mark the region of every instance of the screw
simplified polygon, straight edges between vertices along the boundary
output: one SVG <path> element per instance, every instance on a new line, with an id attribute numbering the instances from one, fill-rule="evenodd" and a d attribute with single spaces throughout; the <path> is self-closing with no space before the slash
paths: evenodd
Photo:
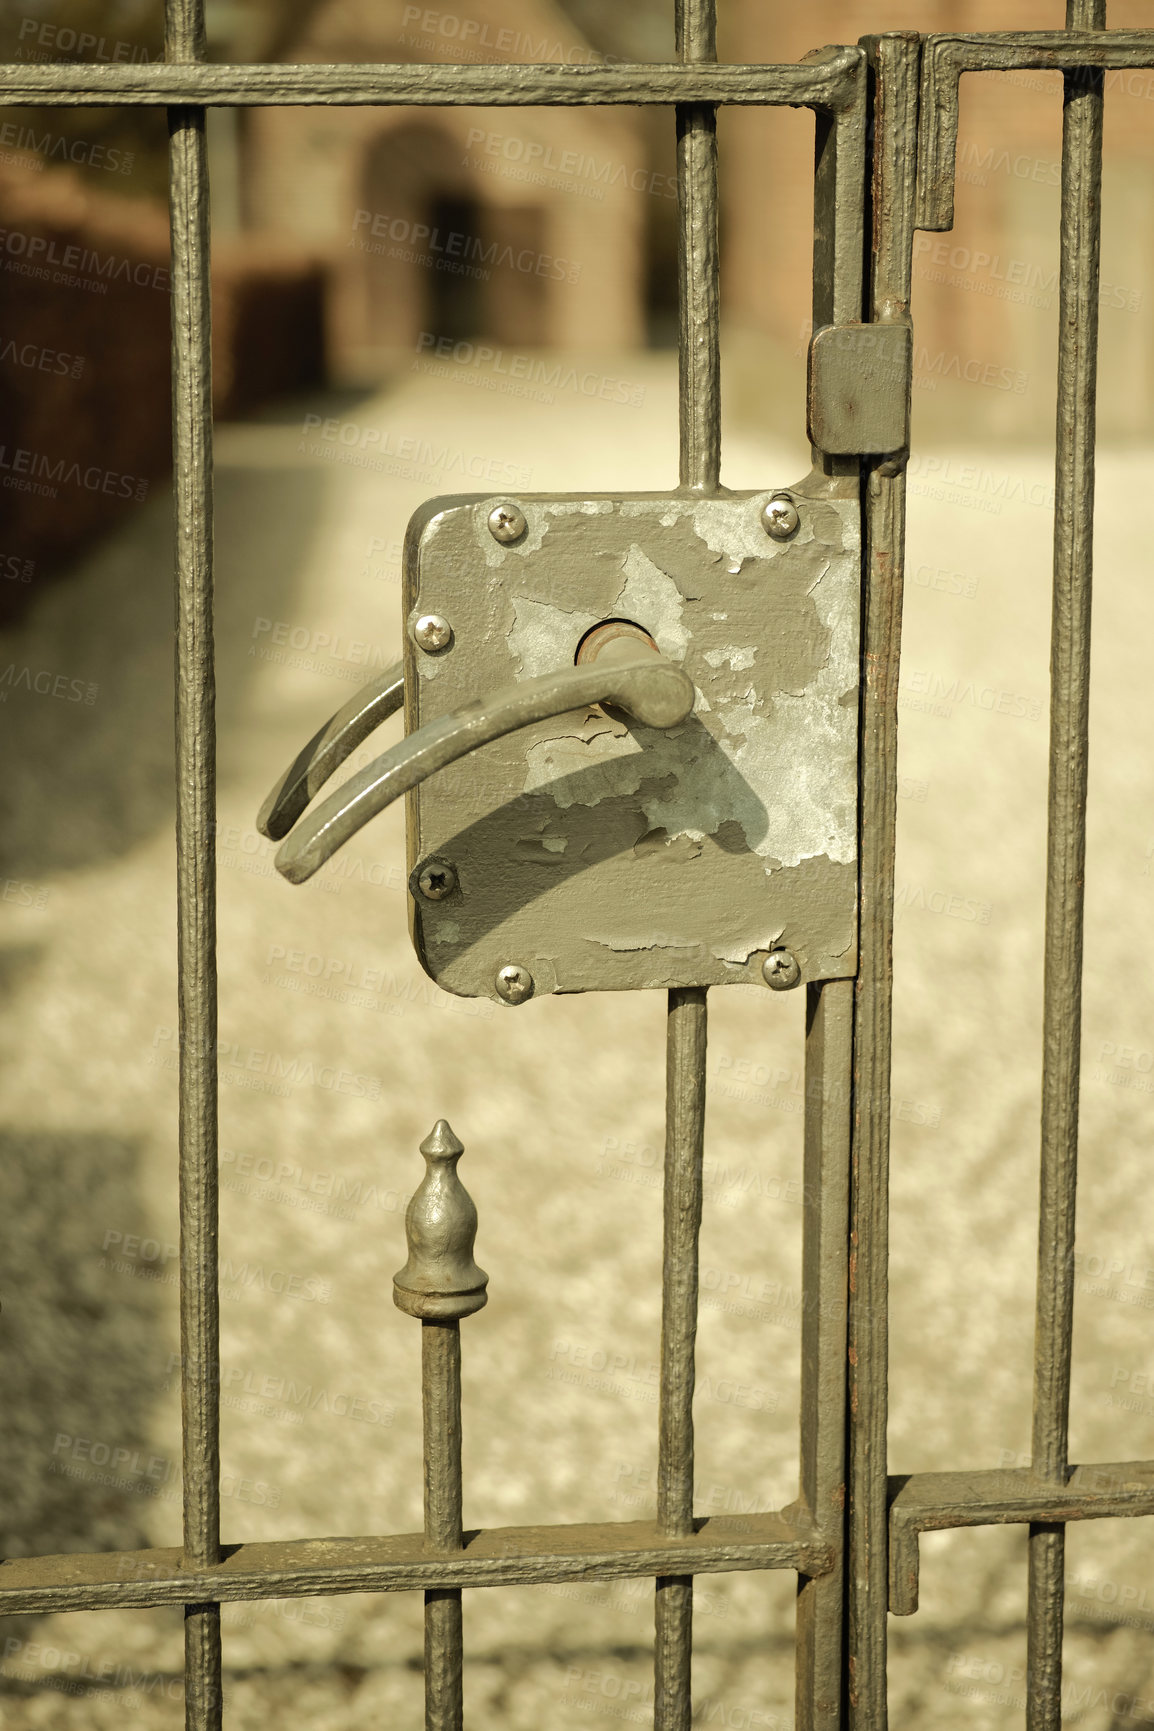
<path id="1" fill-rule="evenodd" d="M 515 1006 L 524 1002 L 533 994 L 534 984 L 532 976 L 527 969 L 518 965 L 506 965 L 498 971 L 495 982 L 497 992 L 507 1002 Z"/>
<path id="2" fill-rule="evenodd" d="M 450 895 L 457 886 L 457 875 L 453 866 L 446 861 L 431 860 L 421 869 L 418 879 L 418 885 L 422 896 L 432 901 L 438 901 Z"/>
<path id="3" fill-rule="evenodd" d="M 781 948 L 770 952 L 763 963 L 762 968 L 763 977 L 772 990 L 782 991 L 791 989 L 799 984 L 801 977 L 801 968 L 794 954 L 787 949 Z"/>
<path id="4" fill-rule="evenodd" d="M 761 515 L 762 524 L 768 534 L 776 540 L 784 541 L 790 539 L 797 531 L 800 525 L 800 515 L 792 499 L 785 495 L 779 495 L 770 499 L 763 508 Z"/>
<path id="5" fill-rule="evenodd" d="M 452 642 L 453 633 L 449 622 L 440 615 L 428 614 L 418 618 L 413 628 L 413 639 L 419 647 L 431 655 L 442 651 Z"/>
<path id="6" fill-rule="evenodd" d="M 499 543 L 507 545 L 516 542 L 526 533 L 527 523 L 524 514 L 516 504 L 502 503 L 491 511 L 488 518 L 488 526 L 493 536 Z"/>

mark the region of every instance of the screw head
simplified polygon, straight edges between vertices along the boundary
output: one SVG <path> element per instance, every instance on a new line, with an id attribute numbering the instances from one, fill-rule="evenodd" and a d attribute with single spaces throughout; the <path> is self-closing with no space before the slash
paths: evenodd
<path id="1" fill-rule="evenodd" d="M 763 508 L 761 515 L 762 524 L 768 534 L 776 540 L 784 541 L 790 539 L 797 531 L 800 525 L 800 516 L 797 508 L 792 499 L 785 495 L 779 495 L 770 499 Z"/>
<path id="2" fill-rule="evenodd" d="M 515 503 L 502 503 L 493 508 L 488 517 L 488 526 L 495 540 L 504 545 L 515 543 L 526 533 L 527 522 L 523 512 Z"/>
<path id="3" fill-rule="evenodd" d="M 413 638 L 418 647 L 430 654 L 439 653 L 448 647 L 454 634 L 448 621 L 440 615 L 427 614 L 419 617 L 413 627 Z"/>
<path id="4" fill-rule="evenodd" d="M 439 901 L 450 895 L 457 887 L 457 873 L 452 864 L 446 861 L 433 859 L 426 862 L 418 875 L 418 886 L 423 897 L 431 901 Z"/>
<path id="5" fill-rule="evenodd" d="M 791 951 L 783 948 L 772 950 L 762 965 L 763 977 L 770 988 L 779 991 L 789 990 L 797 986 L 801 978 L 801 968 L 796 958 Z"/>
<path id="6" fill-rule="evenodd" d="M 528 970 L 518 965 L 505 965 L 497 972 L 495 983 L 497 992 L 501 998 L 509 1004 L 516 1005 L 523 1003 L 532 995 L 534 988 L 534 981 Z"/>

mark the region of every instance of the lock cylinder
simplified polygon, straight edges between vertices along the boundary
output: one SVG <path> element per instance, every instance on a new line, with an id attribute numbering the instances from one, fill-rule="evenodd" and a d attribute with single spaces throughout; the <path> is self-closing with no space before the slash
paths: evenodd
<path id="1" fill-rule="evenodd" d="M 648 652 L 655 656 L 660 654 L 658 646 L 652 636 L 639 625 L 627 619 L 609 619 L 591 628 L 580 641 L 575 656 L 575 665 L 587 665 L 596 661 L 604 665 L 625 664 Z"/>

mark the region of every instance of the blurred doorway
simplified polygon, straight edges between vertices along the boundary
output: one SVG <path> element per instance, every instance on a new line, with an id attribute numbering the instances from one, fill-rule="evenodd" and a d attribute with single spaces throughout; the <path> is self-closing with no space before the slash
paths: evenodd
<path id="1" fill-rule="evenodd" d="M 372 217 L 358 238 L 363 270 L 364 344 L 371 352 L 413 348 L 423 332 L 455 341 L 480 338 L 532 347 L 548 340 L 549 261 L 546 213 L 539 204 L 497 204 L 463 163 L 459 143 L 446 131 L 421 120 L 378 135 L 366 151 L 362 176 L 362 209 Z"/>

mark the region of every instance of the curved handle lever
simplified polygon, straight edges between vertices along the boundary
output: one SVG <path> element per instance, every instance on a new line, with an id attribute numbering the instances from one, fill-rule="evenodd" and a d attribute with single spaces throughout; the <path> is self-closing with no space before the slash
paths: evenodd
<path id="1" fill-rule="evenodd" d="M 666 730 L 687 719 L 696 697 L 692 681 L 682 669 L 653 653 L 614 664 L 607 660 L 576 666 L 508 686 L 486 700 L 476 700 L 438 718 L 389 750 L 335 791 L 279 849 L 274 863 L 289 882 L 303 883 L 373 817 L 428 776 L 479 747 L 527 725 L 599 703 L 615 706 L 643 725 Z"/>
<path id="2" fill-rule="evenodd" d="M 374 729 L 399 709 L 404 697 L 404 664 L 400 660 L 359 691 L 308 742 L 267 796 L 256 819 L 259 832 L 277 842 L 284 838 L 321 787 Z"/>

